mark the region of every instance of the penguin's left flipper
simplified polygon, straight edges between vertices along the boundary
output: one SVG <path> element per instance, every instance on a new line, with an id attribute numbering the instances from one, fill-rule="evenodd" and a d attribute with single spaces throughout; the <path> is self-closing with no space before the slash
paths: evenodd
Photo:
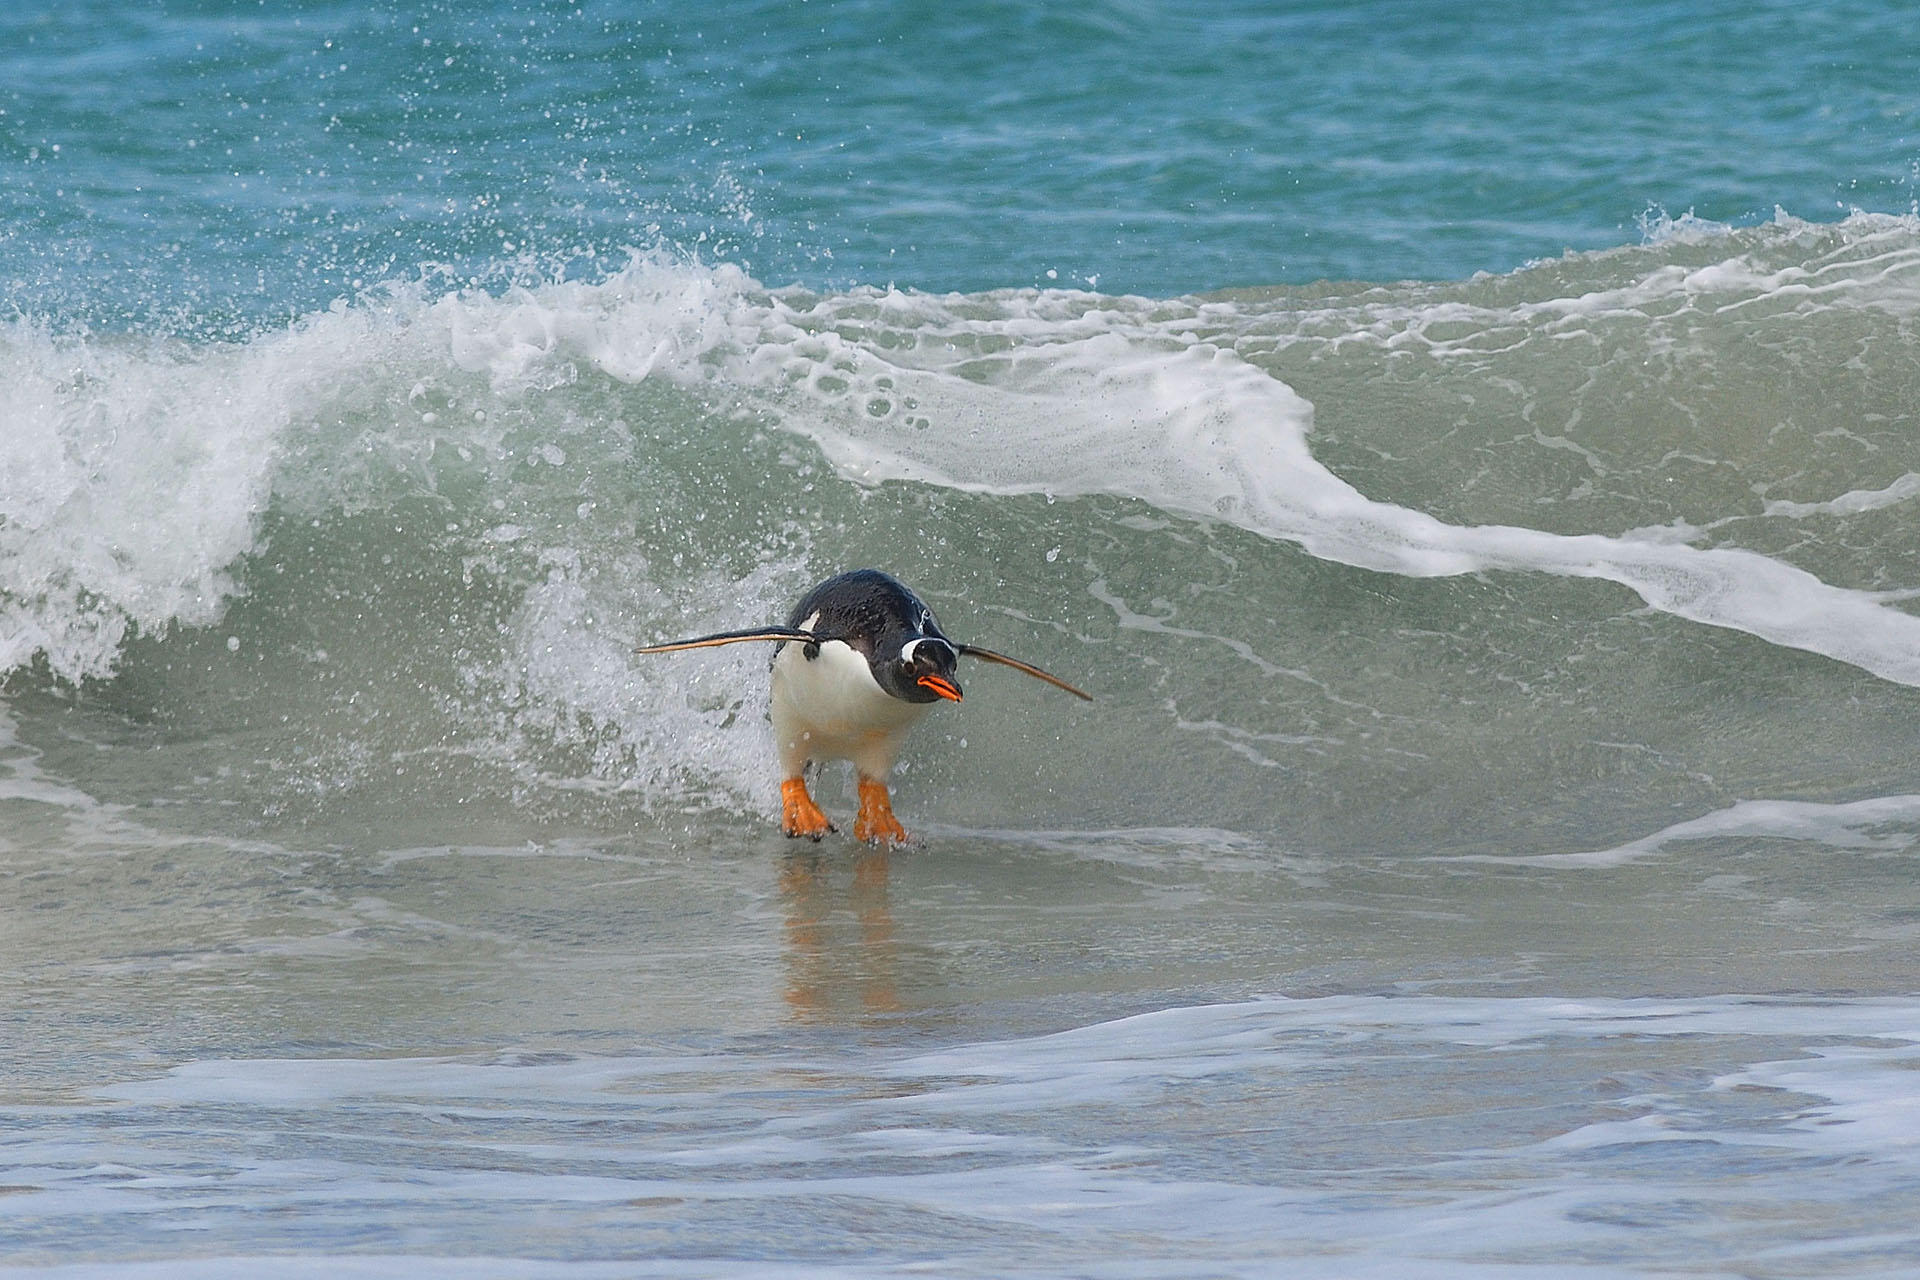
<path id="1" fill-rule="evenodd" d="M 725 632 L 683 640 L 639 647 L 634 652 L 641 654 L 662 653 L 752 641 L 795 641 L 818 645 L 823 638 L 814 633 L 789 627 L 763 627 L 745 630 Z"/>
<path id="2" fill-rule="evenodd" d="M 1091 695 L 1037 667 L 1006 655 L 976 646 L 960 644 L 955 647 L 961 655 L 969 656 L 1008 666 L 1061 689 L 1081 699 L 1089 701 L 1093 700 Z"/>

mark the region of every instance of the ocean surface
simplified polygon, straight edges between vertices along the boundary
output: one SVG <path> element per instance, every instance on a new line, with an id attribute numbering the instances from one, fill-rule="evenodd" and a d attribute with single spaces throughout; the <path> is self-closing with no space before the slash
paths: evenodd
<path id="1" fill-rule="evenodd" d="M 0 1274 L 36 1277 L 1653 1277 L 1910 1277 L 1920 1266 L 1920 32 L 1905 3 L 1244 4 L 606 3 L 26 3 L 0 9 Z M 816 580 L 869 564 L 917 586 L 953 636 L 1035 661 L 1096 695 L 1090 705 L 991 665 L 916 732 L 893 791 L 914 843 L 892 851 L 781 838 L 761 649 L 635 656 L 637 644 L 776 621 Z M 815 793 L 846 827 L 853 783 L 832 766 Z"/>

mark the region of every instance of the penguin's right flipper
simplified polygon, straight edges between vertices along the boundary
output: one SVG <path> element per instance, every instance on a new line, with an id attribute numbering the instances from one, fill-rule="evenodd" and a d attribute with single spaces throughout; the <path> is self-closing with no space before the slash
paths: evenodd
<path id="1" fill-rule="evenodd" d="M 719 633 L 683 640 L 639 647 L 633 652 L 641 654 L 662 653 L 751 641 L 800 642 L 817 646 L 823 638 L 814 633 L 789 627 L 763 627 L 752 629 Z"/>

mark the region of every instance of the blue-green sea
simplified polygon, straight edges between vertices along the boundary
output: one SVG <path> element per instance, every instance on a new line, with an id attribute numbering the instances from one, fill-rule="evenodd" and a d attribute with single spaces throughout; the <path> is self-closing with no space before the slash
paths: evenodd
<path id="1" fill-rule="evenodd" d="M 30 1277 L 1628 1277 L 1906 1277 L 1920 1242 L 1920 26 L 1900 3 L 1087 3 L 25 3 L 0 11 L 0 1275 Z M 652 641 L 778 622 L 816 581 L 867 565 L 911 583 L 955 638 L 1033 661 L 1095 695 L 1086 705 L 999 666 L 965 667 L 966 698 L 920 726 L 891 782 L 905 847 L 783 838 L 762 649 L 635 655 Z M 832 765 L 813 794 L 849 830 L 854 782 Z"/>

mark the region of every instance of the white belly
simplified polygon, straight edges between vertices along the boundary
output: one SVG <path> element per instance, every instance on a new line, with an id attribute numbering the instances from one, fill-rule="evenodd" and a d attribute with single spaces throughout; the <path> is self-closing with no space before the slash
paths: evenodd
<path id="1" fill-rule="evenodd" d="M 887 694 L 875 681 L 864 657 L 841 641 L 825 641 L 815 659 L 807 659 L 802 643 L 786 643 L 775 659 L 772 676 L 771 717 L 784 775 L 798 777 L 808 760 L 848 759 L 867 776 L 884 780 L 891 769 L 906 732 L 926 714 L 932 704 L 910 703 Z"/>

